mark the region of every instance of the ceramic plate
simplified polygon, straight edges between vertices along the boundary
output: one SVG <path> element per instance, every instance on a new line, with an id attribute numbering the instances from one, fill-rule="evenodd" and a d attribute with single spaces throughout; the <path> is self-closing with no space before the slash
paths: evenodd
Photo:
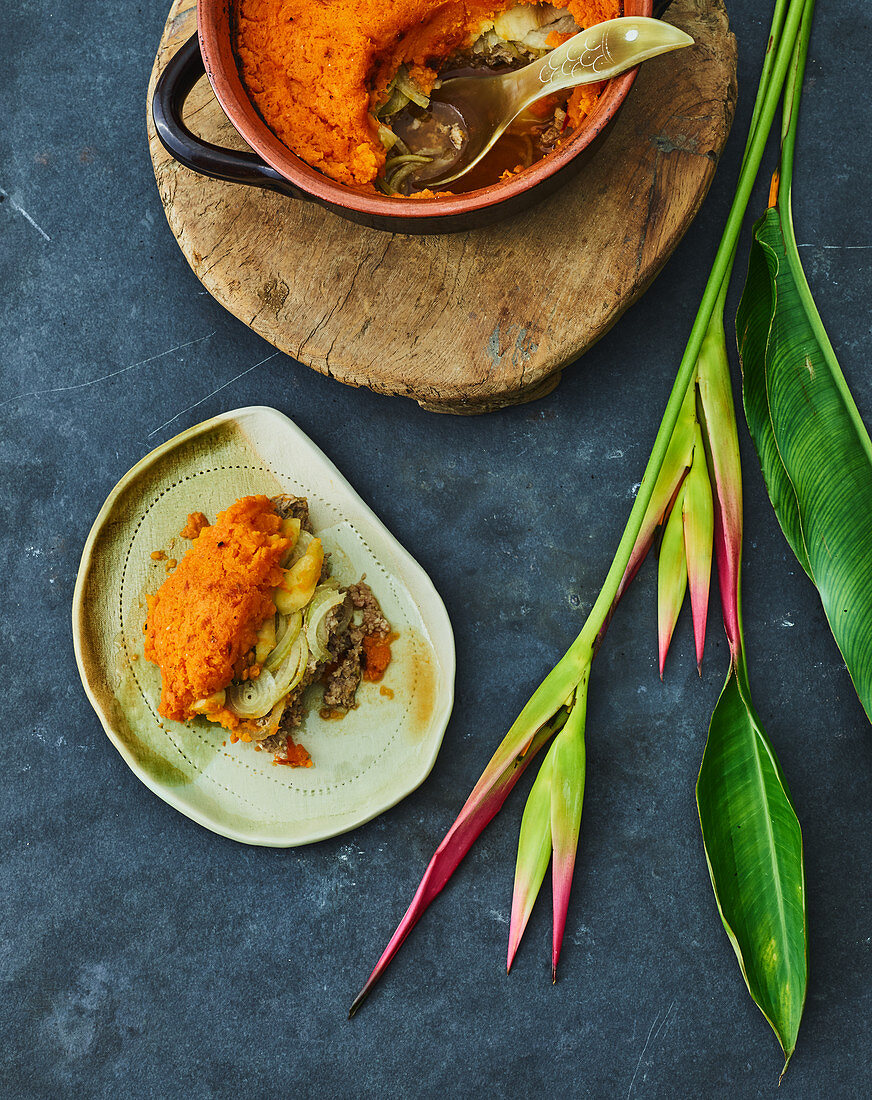
<path id="1" fill-rule="evenodd" d="M 144 458 L 116 485 L 95 521 L 83 553 L 73 602 L 73 633 L 78 666 L 86 691 L 109 737 L 136 775 L 162 799 L 205 827 L 238 841 L 271 846 L 296 846 L 343 833 L 389 808 L 420 785 L 433 766 L 452 709 L 455 662 L 453 635 L 444 605 L 424 571 L 391 535 L 322 452 L 288 418 L 269 407 L 252 407 L 224 414 L 182 433 Z M 155 592 L 167 575 L 167 560 L 153 560 L 153 550 L 178 559 L 190 544 L 178 535 L 190 511 L 203 511 L 210 519 L 234 500 L 250 493 L 306 495 L 314 528 L 332 557 L 333 575 L 348 584 L 365 575 L 399 637 L 392 647 L 393 659 L 381 684 L 363 683 L 358 693 L 359 706 L 340 721 L 319 719 L 316 700 L 298 738 L 312 754 L 314 768 L 274 767 L 271 754 L 230 742 L 227 732 L 200 719 L 184 724 L 159 717 L 160 673 L 143 655 L 146 595 Z"/>

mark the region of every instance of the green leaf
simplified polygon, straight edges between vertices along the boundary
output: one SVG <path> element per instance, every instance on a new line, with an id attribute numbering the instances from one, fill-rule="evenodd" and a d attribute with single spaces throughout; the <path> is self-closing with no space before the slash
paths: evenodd
<path id="1" fill-rule="evenodd" d="M 779 455 L 768 404 L 766 354 L 775 313 L 775 287 L 771 278 L 765 246 L 757 241 L 757 232 L 775 211 L 769 212 L 755 225 L 747 278 L 736 319 L 738 346 L 743 375 L 743 399 L 747 422 L 757 450 L 769 494 L 785 536 L 803 568 L 812 577 L 803 538 L 795 489 Z"/>
<path id="2" fill-rule="evenodd" d="M 755 227 L 747 282 L 737 317 L 737 332 L 743 369 L 746 418 L 756 445 L 770 498 L 790 546 L 819 591 L 827 618 L 865 710 L 872 717 L 872 443 L 859 415 L 813 301 L 798 256 L 788 209 L 770 209 Z"/>
<path id="3" fill-rule="evenodd" d="M 784 1052 L 786 1065 L 794 1050 L 806 995 L 808 967 L 808 953 L 805 880 L 801 830 L 781 768 L 751 702 L 743 658 L 733 666 L 712 717 L 696 790 L 697 802 L 707 861 L 721 918 L 739 961 L 749 992 L 773 1028 Z"/>

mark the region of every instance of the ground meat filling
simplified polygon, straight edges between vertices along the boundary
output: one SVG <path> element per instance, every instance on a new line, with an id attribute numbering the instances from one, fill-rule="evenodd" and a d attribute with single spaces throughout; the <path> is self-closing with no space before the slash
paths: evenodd
<path id="1" fill-rule="evenodd" d="M 364 639 L 371 634 L 388 635 L 391 628 L 365 579 L 361 578 L 358 583 L 349 587 L 347 593 L 350 598 L 354 612 L 351 624 L 346 633 L 337 636 L 331 651 L 335 657 L 335 663 L 331 666 L 325 679 L 324 707 L 350 710 L 354 705 L 355 695 L 361 679 L 365 665 Z"/>
<path id="2" fill-rule="evenodd" d="M 301 519 L 301 529 L 313 534 L 313 530 L 310 519 L 308 502 L 307 498 L 290 495 L 279 495 L 270 499 L 280 519 L 294 518 Z"/>
<path id="3" fill-rule="evenodd" d="M 284 752 L 289 734 L 294 735 L 306 718 L 310 706 L 305 697 L 307 688 L 320 679 L 324 686 L 322 714 L 329 717 L 339 717 L 356 706 L 356 694 L 362 679 L 366 661 L 364 639 L 372 635 L 391 637 L 391 627 L 364 576 L 356 583 L 345 589 L 345 602 L 333 610 L 327 620 L 328 634 L 327 648 L 333 660 L 325 666 L 311 661 L 301 682 L 288 699 L 276 733 L 260 742 L 262 749 L 275 753 Z M 299 510 L 284 513 L 300 518 L 304 527 L 308 521 L 308 508 L 303 515 Z M 292 507 L 307 506 L 302 498 L 280 498 L 296 502 Z M 277 511 L 282 512 L 277 500 Z"/>
<path id="4" fill-rule="evenodd" d="M 561 137 L 566 127 L 568 115 L 566 110 L 561 107 L 557 107 L 550 121 L 542 132 L 539 138 L 540 144 L 546 148 L 553 148 L 557 143 Z"/>

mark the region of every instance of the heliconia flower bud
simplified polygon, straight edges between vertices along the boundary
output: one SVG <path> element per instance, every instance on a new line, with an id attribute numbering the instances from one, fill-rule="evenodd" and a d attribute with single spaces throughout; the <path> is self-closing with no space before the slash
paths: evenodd
<path id="1" fill-rule="evenodd" d="M 614 609 L 644 560 L 653 543 L 658 530 L 666 521 L 692 460 L 696 419 L 694 386 L 690 385 L 668 446 L 667 451 L 627 567 L 613 603 Z"/>
<path id="2" fill-rule="evenodd" d="M 555 740 L 552 777 L 551 828 L 553 855 L 552 878 L 553 930 L 552 937 L 552 980 L 556 981 L 557 968 L 565 927 L 579 836 L 586 775 L 585 722 L 589 669 L 576 690 L 575 701 L 564 728 Z"/>
<path id="3" fill-rule="evenodd" d="M 527 800 L 521 823 L 513 891 L 506 970 L 509 971 L 551 859 L 552 844 L 551 831 L 551 780 L 556 739 L 545 757 Z"/>
<path id="4" fill-rule="evenodd" d="M 554 740 L 530 792 L 522 819 L 514 884 L 506 971 L 510 969 L 553 853 L 552 880 L 553 924 L 552 953 L 552 976 L 554 980 L 564 933 L 580 827 L 585 781 L 586 760 L 584 734 L 589 669 L 586 669 L 573 697 L 569 714 L 563 727 Z"/>
<path id="5" fill-rule="evenodd" d="M 686 480 L 680 490 L 665 527 L 660 549 L 658 573 L 658 632 L 659 672 L 662 680 L 666 657 L 687 586 L 688 577 L 684 537 L 683 512 L 686 487 Z"/>
<path id="6" fill-rule="evenodd" d="M 714 546 L 717 563 L 724 624 L 734 660 L 740 647 L 739 600 L 739 586 L 743 524 L 741 465 L 722 314 L 716 310 L 710 321 L 697 363 L 698 383 L 707 451 L 712 473 L 714 516 Z"/>
<path id="7" fill-rule="evenodd" d="M 700 669 L 703 655 L 711 575 L 714 523 L 712 492 L 701 429 L 698 422 L 695 428 L 693 459 L 691 467 L 684 484 L 683 517 L 684 537 L 688 582 L 693 620 L 697 665 Z"/>
<path id="8" fill-rule="evenodd" d="M 500 809 L 509 793 L 537 753 L 563 726 L 567 718 L 567 709 L 562 702 L 571 695 L 583 669 L 564 658 L 552 671 L 529 701 L 495 752 L 453 824 L 432 857 L 410 905 L 365 984 L 351 1006 L 350 1015 L 354 1014 L 366 998 L 410 932 L 434 899 L 441 891 L 478 836 Z"/>

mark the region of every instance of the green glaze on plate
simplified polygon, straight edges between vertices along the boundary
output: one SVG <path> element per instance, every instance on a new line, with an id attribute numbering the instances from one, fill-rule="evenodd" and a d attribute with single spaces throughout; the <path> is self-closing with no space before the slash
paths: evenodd
<path id="1" fill-rule="evenodd" d="M 445 608 L 427 575 L 391 535 L 320 450 L 285 415 L 267 407 L 253 407 L 224 414 L 180 434 L 145 457 L 116 485 L 93 525 L 83 553 L 73 601 L 73 640 L 82 682 L 108 736 L 137 776 L 165 801 L 205 827 L 238 841 L 273 846 L 295 846 L 334 836 L 373 818 L 416 788 L 432 769 L 452 707 L 455 664 L 453 635 Z M 230 740 L 227 732 L 202 720 L 181 724 L 159 716 L 160 672 L 142 656 L 148 597 L 167 577 L 168 559 L 180 559 L 191 543 L 178 535 L 191 511 L 203 511 L 212 521 L 217 512 L 248 493 L 306 495 L 314 527 L 331 556 L 333 574 L 343 583 L 354 583 L 364 572 L 399 637 L 392 647 L 393 660 L 381 684 L 362 683 L 357 708 L 341 720 L 321 720 L 316 696 L 299 738 L 311 753 L 315 766 L 306 770 L 273 766 L 272 755 Z"/>

